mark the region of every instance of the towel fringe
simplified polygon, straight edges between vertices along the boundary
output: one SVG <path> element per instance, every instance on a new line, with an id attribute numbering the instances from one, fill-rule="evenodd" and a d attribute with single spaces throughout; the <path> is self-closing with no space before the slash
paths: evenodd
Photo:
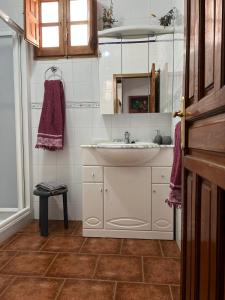
<path id="1" fill-rule="evenodd" d="M 50 146 L 44 145 L 36 145 L 35 148 L 37 149 L 41 149 L 50 151 L 54 151 L 63 150 L 63 147 Z"/>

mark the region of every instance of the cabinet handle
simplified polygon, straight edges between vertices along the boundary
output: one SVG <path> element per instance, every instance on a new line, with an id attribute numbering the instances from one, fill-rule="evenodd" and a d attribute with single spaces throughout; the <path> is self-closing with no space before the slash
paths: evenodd
<path id="1" fill-rule="evenodd" d="M 101 188 L 100 190 L 101 194 L 103 192 L 103 188 Z"/>
<path id="2" fill-rule="evenodd" d="M 165 175 L 161 175 L 161 178 L 165 178 Z"/>
<path id="3" fill-rule="evenodd" d="M 153 193 L 156 193 L 156 190 L 153 190 Z"/>
<path id="4" fill-rule="evenodd" d="M 93 177 L 95 177 L 95 173 L 93 171 L 92 176 Z"/>
<path id="5" fill-rule="evenodd" d="M 106 187 L 105 192 L 108 192 L 108 189 Z"/>

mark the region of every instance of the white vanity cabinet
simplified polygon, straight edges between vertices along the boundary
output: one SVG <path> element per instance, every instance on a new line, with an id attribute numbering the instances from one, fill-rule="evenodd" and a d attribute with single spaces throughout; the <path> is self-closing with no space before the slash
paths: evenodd
<path id="1" fill-rule="evenodd" d="M 102 152 L 97 149 L 89 147 L 90 148 L 83 148 L 83 235 L 87 237 L 103 237 L 126 238 L 155 239 L 173 239 L 173 213 L 173 209 L 168 206 L 165 201 L 169 194 L 169 184 L 173 153 L 173 148 L 162 148 L 158 154 L 146 164 L 132 165 L 115 164 L 111 161 L 106 160 Z"/>

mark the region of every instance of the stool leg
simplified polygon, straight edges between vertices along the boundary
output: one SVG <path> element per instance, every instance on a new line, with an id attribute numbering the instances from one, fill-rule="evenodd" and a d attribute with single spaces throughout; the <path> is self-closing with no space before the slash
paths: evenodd
<path id="1" fill-rule="evenodd" d="M 64 219 L 64 226 L 67 230 L 68 228 L 68 215 L 67 200 L 67 193 L 64 193 L 63 196 L 63 203 Z"/>
<path id="2" fill-rule="evenodd" d="M 40 199 L 40 228 L 41 236 L 48 236 L 48 197 L 41 196 Z"/>

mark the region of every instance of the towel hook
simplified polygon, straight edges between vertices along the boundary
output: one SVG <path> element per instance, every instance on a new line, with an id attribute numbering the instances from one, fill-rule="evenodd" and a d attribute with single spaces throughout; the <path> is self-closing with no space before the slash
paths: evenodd
<path id="1" fill-rule="evenodd" d="M 54 79 L 56 75 L 60 77 L 61 81 L 62 79 L 62 72 L 59 68 L 55 66 L 52 66 L 48 68 L 45 72 L 45 80 L 47 80 L 47 73 L 50 71 L 53 73 Z M 58 70 L 59 72 L 60 70 L 60 75 L 56 74 Z"/>

